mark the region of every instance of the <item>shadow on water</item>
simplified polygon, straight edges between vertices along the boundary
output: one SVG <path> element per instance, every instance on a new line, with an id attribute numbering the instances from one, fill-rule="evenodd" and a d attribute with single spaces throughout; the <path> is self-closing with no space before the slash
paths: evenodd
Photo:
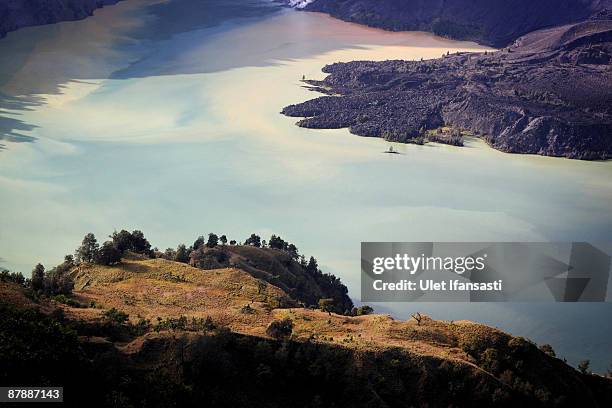
<path id="1" fill-rule="evenodd" d="M 342 40 L 327 38 L 323 33 L 329 28 L 328 23 L 310 13 L 297 12 L 270 0 L 173 0 L 167 3 L 159 3 L 147 7 L 147 14 L 152 17 L 150 22 L 130 35 L 148 43 L 149 49 L 143 56 L 126 67 L 115 71 L 109 78 L 117 79 L 143 78 L 157 76 L 198 74 L 219 72 L 244 67 L 265 67 L 274 66 L 284 61 L 306 58 L 323 53 L 344 48 L 361 49 L 365 47 L 355 44 L 355 39 L 348 36 Z M 241 30 L 247 26 L 263 23 L 256 39 L 246 38 Z M 223 33 L 229 33 L 223 41 L 224 48 L 206 47 Z M 278 35 L 285 35 L 283 43 L 278 42 Z"/>
<path id="2" fill-rule="evenodd" d="M 29 132 L 37 127 L 27 123 L 19 119 L 7 116 L 7 110 L 14 111 L 22 111 L 31 110 L 33 106 L 42 104 L 39 99 L 35 97 L 24 98 L 14 97 L 0 93 L 0 140 L 17 143 L 24 142 L 31 142 L 36 139 L 31 136 L 25 135 L 19 132 Z M 4 149 L 4 145 L 0 144 L 0 151 Z"/>
<path id="3" fill-rule="evenodd" d="M 200 45 L 213 35 L 229 29 L 255 23 L 269 17 L 276 15 L 285 8 L 271 1 L 261 0 L 173 0 L 168 2 L 153 4 L 146 8 L 146 13 L 149 17 L 148 23 L 131 33 L 131 37 L 147 44 L 147 50 L 141 57 L 124 68 L 116 71 L 110 75 L 111 79 L 143 78 L 153 76 L 203 73 L 224 70 L 249 65 L 245 62 L 228 61 L 221 56 L 210 56 L 212 59 L 226 61 L 212 69 L 207 65 L 203 65 L 196 69 L 176 68 L 172 62 L 191 49 Z"/>
<path id="4" fill-rule="evenodd" d="M 10 57 L 0 60 L 0 141 L 34 141 L 34 137 L 24 135 L 36 127 L 19 118 L 19 112 L 25 112 L 45 103 L 45 99 L 36 95 L 59 95 L 67 83 L 85 80 L 123 80 L 161 76 L 212 73 L 245 67 L 266 67 L 339 49 L 358 49 L 364 46 L 356 44 L 377 43 L 376 37 L 354 37 L 355 33 L 349 30 L 334 38 L 327 35 L 335 32 L 330 22 L 312 14 L 292 11 L 270 0 L 132 0 L 99 10 L 94 17 L 81 21 L 26 28 L 10 34 L 0 41 L 0 55 Z M 255 31 L 257 38 L 245 37 L 244 27 L 261 24 Z M 283 41 L 278 41 L 278 35 L 283 35 Z"/>
<path id="5" fill-rule="evenodd" d="M 34 107 L 43 103 L 40 99 L 34 96 L 13 96 L 4 92 L 0 92 L 0 141 L 4 141 L 16 143 L 23 142 L 32 142 L 36 138 L 20 133 L 33 130 L 36 126 L 27 123 L 22 120 L 8 116 L 8 110 L 15 112 L 31 110 Z M 32 36 L 34 40 L 28 43 L 12 44 L 7 40 L 0 39 L 0 55 L 6 55 L 10 58 L 3 58 L 0 64 L 0 91 L 14 73 L 21 69 L 27 61 L 29 54 L 34 50 L 36 41 L 44 38 L 39 33 Z M 0 153 L 5 147 L 0 142 Z M 19 115 L 14 112 L 12 116 Z"/>
<path id="6" fill-rule="evenodd" d="M 174 44 L 170 40 L 177 36 L 194 31 L 220 28 L 226 25 L 239 26 L 278 13 L 282 7 L 270 1 L 262 0 L 175 0 L 159 3 L 142 0 L 139 5 L 125 11 L 117 19 L 126 17 L 145 22 L 114 33 L 112 25 L 115 16 L 97 16 L 101 28 L 89 21 L 27 28 L 11 34 L 0 41 L 0 54 L 8 57 L 0 60 L 0 141 L 17 142 L 33 142 L 35 138 L 21 133 L 33 130 L 35 126 L 17 118 L 20 112 L 28 111 L 45 103 L 44 99 L 35 95 L 44 94 L 54 95 L 62 93 L 62 85 L 71 81 L 112 78 L 117 79 L 139 78 L 163 74 L 163 61 L 154 57 L 165 48 L 173 49 L 176 56 L 181 53 L 181 44 Z M 36 57 L 39 66 L 48 65 L 51 69 L 32 68 L 32 57 Z M 100 40 L 96 36 L 112 37 L 109 44 L 98 45 Z M 83 28 L 89 22 L 97 32 L 88 37 L 88 28 Z M 112 52 L 107 59 L 102 51 L 103 47 L 112 48 Z M 82 39 L 78 39 L 80 28 L 84 31 Z M 199 37 L 201 41 L 207 35 L 203 32 Z M 109 67 L 105 72 L 103 67 L 107 62 Z M 103 10 L 110 15 L 114 10 Z M 72 37 L 74 42 L 65 40 Z M 63 60 L 56 55 L 64 55 Z M 0 143 L 0 151 L 5 147 Z"/>
<path id="7" fill-rule="evenodd" d="M 153 4 L 147 7 L 147 14 L 153 16 L 155 20 L 145 26 L 138 32 L 133 33 L 133 37 L 154 41 L 167 40 L 178 34 L 219 26 L 225 22 L 233 20 L 241 20 L 245 23 L 251 20 L 271 15 L 284 8 L 270 1 L 260 0 L 173 0 L 168 2 Z"/>

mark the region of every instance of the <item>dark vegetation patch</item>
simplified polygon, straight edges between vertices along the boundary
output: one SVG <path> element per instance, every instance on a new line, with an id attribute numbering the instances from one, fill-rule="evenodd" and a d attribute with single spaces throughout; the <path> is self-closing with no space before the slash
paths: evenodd
<path id="1" fill-rule="evenodd" d="M 183 317 L 161 320 L 152 326 L 148 321 L 139 333 L 138 325 L 128 324 L 119 311 L 107 312 L 109 321 L 98 323 L 95 330 L 32 310 L 21 310 L 2 304 L 0 308 L 0 382 L 27 385 L 63 385 L 67 392 L 67 406 L 78 406 L 86 401 L 96 401 L 96 406 L 115 407 L 194 407 L 198 406 L 217 407 L 344 407 L 470 406 L 474 407 L 523 405 L 537 407 L 596 406 L 598 397 L 602 403 L 609 400 L 609 380 L 580 374 L 538 351 L 536 347 L 522 339 L 503 335 L 486 339 L 459 335 L 461 345 L 472 353 L 480 369 L 458 361 L 415 355 L 400 349 L 362 351 L 316 342 L 291 340 L 291 322 L 288 318 L 271 325 L 275 340 L 236 334 L 205 319 L 191 321 Z M 136 352 L 124 354 L 112 345 L 114 341 L 135 339 L 142 344 Z M 125 332 L 119 337 L 111 328 Z"/>

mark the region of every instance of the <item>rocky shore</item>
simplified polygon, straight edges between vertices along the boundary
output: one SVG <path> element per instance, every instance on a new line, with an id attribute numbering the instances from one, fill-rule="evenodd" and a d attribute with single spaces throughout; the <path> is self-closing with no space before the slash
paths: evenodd
<path id="1" fill-rule="evenodd" d="M 26 1 L 22 0 L 0 0 L 0 38 L 4 37 L 7 33 L 23 27 L 55 23 L 62 21 L 69 21 L 82 19 L 92 15 L 94 10 L 103 6 L 117 3 L 122 0 L 30 0 Z"/>
<path id="2" fill-rule="evenodd" d="M 424 61 L 387 61 L 381 62 L 359 61 L 331 64 L 322 70 L 330 75 L 322 81 L 307 81 L 314 89 L 328 95 L 282 109 L 282 114 L 304 118 L 296 124 L 309 128 L 348 128 L 357 135 L 383 138 L 390 141 L 410 143 L 422 143 L 439 128 L 459 129 L 481 137 L 493 147 L 504 152 L 536 154 L 588 160 L 609 159 L 612 155 L 612 12 L 602 12 L 586 21 L 536 32 L 520 38 L 511 46 L 497 52 L 445 55 L 439 59 Z"/>

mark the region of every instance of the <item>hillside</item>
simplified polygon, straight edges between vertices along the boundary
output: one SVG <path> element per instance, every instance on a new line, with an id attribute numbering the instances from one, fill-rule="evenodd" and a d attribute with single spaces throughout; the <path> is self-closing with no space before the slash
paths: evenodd
<path id="1" fill-rule="evenodd" d="M 515 1 L 493 0 L 379 0 L 375 1 L 361 0 L 316 0 L 302 8 L 306 10 L 324 12 L 340 19 L 394 31 L 411 31 L 415 30 L 430 31 L 437 34 L 463 40 L 470 40 L 498 47 L 506 46 L 522 35 L 542 28 L 560 25 L 579 21 L 612 4 L 609 0 L 540 0 L 536 1 L 524 0 Z"/>
<path id="2" fill-rule="evenodd" d="M 289 297 L 287 293 L 235 267 L 205 270 L 162 259 L 139 259 L 133 256 L 114 266 L 82 264 L 69 271 L 76 284 L 70 303 L 34 296 L 29 290 L 12 283 L 0 283 L 0 336 L 0 367 L 12 367 L 11 372 L 0 371 L 0 381 L 63 383 L 69 405 L 79 405 L 80 400 L 96 401 L 103 406 L 139 406 L 284 407 L 342 406 L 361 407 L 457 406 L 508 406 L 522 403 L 528 406 L 567 406 L 602 407 L 610 404 L 612 382 L 602 377 L 579 373 L 560 360 L 540 351 L 534 344 L 492 328 L 466 321 L 435 321 L 425 317 L 420 321 L 399 321 L 384 315 L 345 316 L 313 309 L 280 306 L 280 299 Z M 281 337 L 268 330 L 271 323 L 289 319 L 293 327 Z"/>
<path id="3" fill-rule="evenodd" d="M 390 141 L 420 144 L 431 141 L 462 145 L 459 134 L 478 135 L 493 147 L 504 152 L 534 154 L 591 160 L 612 158 L 612 40 L 612 13 L 602 12 L 583 22 L 534 32 L 518 39 L 512 46 L 498 52 L 448 55 L 429 61 L 389 61 L 379 62 L 359 61 L 328 65 L 322 70 L 330 75 L 322 81 L 308 81 L 314 89 L 330 95 L 286 107 L 282 111 L 286 116 L 305 117 L 297 125 L 312 128 L 349 128 L 352 133 L 364 136 L 381 137 Z M 454 136 L 449 134 L 448 128 L 455 130 Z"/>
<path id="4" fill-rule="evenodd" d="M 7 0 L 0 0 L 0 38 L 4 37 L 8 32 L 16 30 L 23 27 L 55 23 L 62 21 L 78 20 L 91 16 L 94 10 L 103 6 L 117 3 L 119 0 Z"/>
<path id="5" fill-rule="evenodd" d="M 315 262 L 302 260 L 298 263 L 298 258 L 295 253 L 272 248 L 264 248 L 248 245 L 220 245 L 213 248 L 202 246 L 201 251 L 193 254 L 189 263 L 202 269 L 215 269 L 227 267 L 241 269 L 256 278 L 279 287 L 292 299 L 306 306 L 316 306 L 320 299 L 332 299 L 335 313 L 343 313 L 350 311 L 354 305 L 348 295 L 348 289 L 335 276 L 322 273 Z"/>

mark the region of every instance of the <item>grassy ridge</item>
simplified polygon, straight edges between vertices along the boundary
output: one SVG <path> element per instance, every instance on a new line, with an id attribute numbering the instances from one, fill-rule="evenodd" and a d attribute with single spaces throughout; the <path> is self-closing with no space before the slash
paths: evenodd
<path id="1" fill-rule="evenodd" d="M 182 263 L 160 259 L 138 259 L 134 257 L 112 266 L 81 264 L 70 271 L 76 286 L 72 298 L 80 307 L 33 295 L 31 290 L 14 283 L 0 283 L 1 322 L 0 379 L 20 379 L 21 384 L 64 384 L 69 406 L 92 400 L 109 407 L 168 407 L 175 406 L 248 407 L 325 407 L 492 406 L 602 406 L 610 397 L 610 381 L 602 377 L 580 373 L 524 339 L 511 336 L 493 328 L 469 322 L 434 321 L 424 316 L 420 321 L 399 321 L 383 315 L 349 316 L 301 307 L 284 307 L 278 299 L 289 296 L 279 288 L 235 267 L 203 270 Z M 268 327 L 277 321 L 291 321 L 289 333 L 281 338 L 271 337 Z"/>

